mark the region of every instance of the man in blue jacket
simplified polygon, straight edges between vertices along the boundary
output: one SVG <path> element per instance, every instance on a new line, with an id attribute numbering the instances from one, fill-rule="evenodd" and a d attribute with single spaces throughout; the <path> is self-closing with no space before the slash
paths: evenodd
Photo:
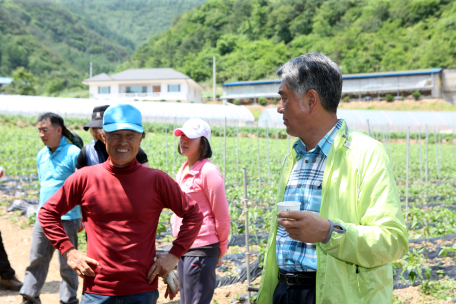
<path id="1" fill-rule="evenodd" d="M 37 155 L 38 174 L 41 186 L 39 208 L 43 205 L 63 184 L 68 177 L 75 172 L 77 158 L 80 152 L 80 148 L 67 142 L 66 137 L 79 146 L 81 146 L 80 140 L 75 140 L 74 136 L 64 125 L 62 117 L 53 113 L 45 113 L 38 118 L 38 129 L 39 135 L 45 146 Z M 55 249 L 45 235 L 39 222 L 37 220 L 33 231 L 30 252 L 30 264 L 26 269 L 23 286 L 19 292 L 23 297 L 22 304 L 41 304 L 40 293 L 46 279 L 50 262 Z M 65 259 L 59 253 L 59 264 L 62 281 L 60 285 L 60 303 L 76 304 L 79 302 L 76 296 L 78 287 L 78 276 L 67 263 Z M 80 206 L 77 206 L 69 212 L 61 217 L 64 228 L 76 249 L 78 245 L 77 233 L 80 226 L 81 216 Z"/>

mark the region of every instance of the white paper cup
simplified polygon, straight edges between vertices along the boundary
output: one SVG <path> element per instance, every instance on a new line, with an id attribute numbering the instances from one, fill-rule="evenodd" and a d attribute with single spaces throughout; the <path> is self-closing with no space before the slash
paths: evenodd
<path id="1" fill-rule="evenodd" d="M 282 202 L 279 202 L 278 205 L 279 212 L 284 211 L 300 211 L 300 207 L 301 203 L 300 202 L 292 201 L 286 201 Z"/>

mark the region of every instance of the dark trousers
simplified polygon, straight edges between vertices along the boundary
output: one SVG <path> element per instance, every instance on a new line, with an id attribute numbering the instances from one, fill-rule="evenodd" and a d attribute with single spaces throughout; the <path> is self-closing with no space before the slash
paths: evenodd
<path id="1" fill-rule="evenodd" d="M 204 257 L 192 256 L 182 256 L 178 263 L 178 274 L 180 285 L 180 304 L 210 304 L 215 289 L 216 277 L 215 271 L 218 260 L 218 256 L 208 256 Z"/>
<path id="2" fill-rule="evenodd" d="M 283 282 L 279 282 L 274 292 L 273 297 L 273 304 L 314 304 L 316 301 L 316 285 L 297 285 L 289 286 Z"/>
<path id="3" fill-rule="evenodd" d="M 15 271 L 11 268 L 6 251 L 5 250 L 1 236 L 1 232 L 0 235 L 0 273 L 1 279 L 6 279 L 6 280 L 14 278 L 15 274 Z"/>
<path id="4" fill-rule="evenodd" d="M 81 304 L 145 304 L 156 304 L 157 300 L 158 300 L 159 294 L 158 290 L 137 294 L 122 296 L 107 296 L 95 294 L 87 293 L 83 293 L 81 301 Z"/>

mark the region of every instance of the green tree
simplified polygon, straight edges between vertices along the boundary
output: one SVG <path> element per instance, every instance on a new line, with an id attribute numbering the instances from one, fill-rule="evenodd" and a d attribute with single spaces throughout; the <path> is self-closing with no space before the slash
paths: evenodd
<path id="1" fill-rule="evenodd" d="M 35 76 L 30 72 L 26 71 L 24 67 L 19 67 L 14 71 L 12 75 L 13 81 L 7 87 L 7 91 L 9 94 L 24 95 L 35 95 L 35 90 L 34 86 L 35 82 Z"/>
<path id="2" fill-rule="evenodd" d="M 51 96 L 55 96 L 58 95 L 59 92 L 63 91 L 65 86 L 66 82 L 64 79 L 58 78 L 56 78 L 49 81 L 46 87 L 46 94 Z"/>
<path id="3" fill-rule="evenodd" d="M 389 102 L 393 102 L 394 100 L 394 96 L 393 95 L 388 93 L 386 96 L 386 101 Z"/>
<path id="4" fill-rule="evenodd" d="M 258 100 L 259 104 L 263 106 L 267 105 L 268 101 L 266 98 L 262 97 L 261 96 Z"/>
<path id="5" fill-rule="evenodd" d="M 420 98 L 421 96 L 421 93 L 418 91 L 414 91 L 412 94 L 412 95 L 417 102 Z"/>

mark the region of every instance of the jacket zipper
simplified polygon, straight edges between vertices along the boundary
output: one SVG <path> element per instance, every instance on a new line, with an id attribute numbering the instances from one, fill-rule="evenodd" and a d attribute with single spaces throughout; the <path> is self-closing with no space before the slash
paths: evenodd
<path id="1" fill-rule="evenodd" d="M 316 303 L 320 303 L 319 294 L 319 278 L 318 274 L 319 270 L 318 268 L 321 267 L 321 255 L 320 251 L 321 249 L 317 247 L 317 270 L 316 287 Z M 320 209 L 320 214 L 324 214 L 323 213 L 325 210 L 322 208 L 325 207 L 325 206 L 322 199 L 322 202 Z M 325 176 L 323 176 L 322 187 L 322 189 L 327 189 L 327 187 L 323 187 L 323 183 L 325 182 Z M 329 168 L 329 171 L 331 171 L 333 163 L 332 163 Z M 339 149 L 338 149 L 336 150 L 335 150 L 334 154 L 336 154 Z M 334 158 L 336 158 L 334 156 L 333 159 L 330 161 L 334 162 Z M 323 199 L 323 191 L 322 193 L 322 197 Z M 342 124 L 341 129 L 343 126 Z M 334 141 L 333 144 L 334 146 Z M 325 170 L 326 172 L 326 167 Z M 357 272 L 358 274 L 358 269 Z"/>

